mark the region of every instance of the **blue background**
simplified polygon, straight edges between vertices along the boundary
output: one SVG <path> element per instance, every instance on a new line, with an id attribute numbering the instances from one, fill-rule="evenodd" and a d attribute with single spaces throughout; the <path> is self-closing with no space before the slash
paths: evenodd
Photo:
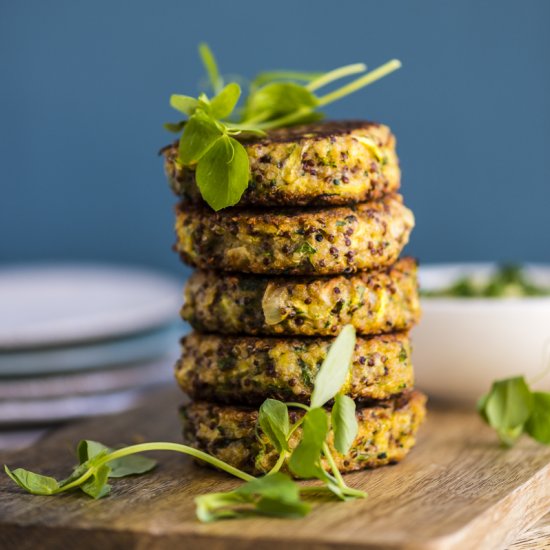
<path id="1" fill-rule="evenodd" d="M 177 118 L 167 104 L 170 93 L 196 93 L 202 70 L 195 49 L 201 39 L 210 43 L 224 72 L 251 75 L 265 68 L 324 70 L 363 60 L 373 67 L 395 56 L 403 60 L 403 70 L 330 108 L 331 118 L 369 118 L 389 124 L 397 135 L 403 174 L 403 194 L 418 218 L 409 251 L 423 261 L 504 260 L 550 261 L 550 158 L 550 68 L 550 2 L 544 0 L 488 1 L 296 1 L 93 1 L 7 1 L 0 3 L 0 261 L 5 262 L 56 259 L 87 259 L 142 264 L 182 273 L 183 269 L 171 251 L 173 198 L 166 185 L 157 151 L 171 139 L 160 123 Z"/>

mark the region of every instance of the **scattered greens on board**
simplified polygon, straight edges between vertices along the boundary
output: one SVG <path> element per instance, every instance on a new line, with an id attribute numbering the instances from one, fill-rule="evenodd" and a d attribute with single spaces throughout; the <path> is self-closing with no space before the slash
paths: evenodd
<path id="1" fill-rule="evenodd" d="M 19 468 L 12 471 L 5 465 L 5 471 L 17 485 L 35 495 L 53 495 L 72 490 L 79 490 L 94 498 L 104 497 L 110 493 L 109 479 L 144 473 L 154 468 L 157 461 L 136 454 L 148 451 L 173 451 L 191 455 L 246 482 L 234 491 L 201 495 L 196 498 L 197 515 L 200 520 L 207 522 L 219 519 L 256 515 L 287 517 L 300 517 L 307 514 L 312 506 L 301 498 L 310 493 L 329 492 L 342 500 L 367 497 L 365 492 L 348 487 L 344 482 L 327 443 L 328 436 L 332 431 L 335 449 L 342 454 L 348 451 L 357 433 L 357 424 L 354 402 L 348 397 L 339 393 L 347 377 L 356 340 L 354 327 L 346 325 L 333 343 L 317 375 L 310 405 L 287 403 L 268 398 L 260 408 L 258 421 L 260 429 L 279 453 L 279 458 L 270 472 L 264 476 L 256 478 L 206 453 L 182 444 L 167 442 L 154 442 L 134 445 L 118 449 L 112 449 L 93 441 L 82 441 L 77 448 L 78 464 L 69 477 L 61 481 Z M 286 464 L 291 473 L 298 477 L 319 479 L 322 485 L 301 486 L 279 470 Z M 290 420 L 289 407 L 303 409 L 304 413 L 293 425 Z M 298 427 L 302 427 L 300 440 L 289 443 Z M 323 406 L 333 398 L 335 403 L 330 414 Z M 332 473 L 327 473 L 322 467 L 323 459 L 329 466 Z"/>
<path id="2" fill-rule="evenodd" d="M 506 446 L 512 446 L 522 434 L 526 434 L 542 444 L 550 444 L 550 393 L 533 391 L 522 375 L 494 382 L 489 392 L 480 398 L 478 405 L 478 411 L 484 421 L 496 430 L 501 441 Z"/>
<path id="3" fill-rule="evenodd" d="M 550 444 L 550 393 L 533 391 L 523 376 L 518 376 L 495 381 L 489 392 L 480 398 L 477 408 L 482 419 L 496 431 L 503 445 L 511 447 L 522 434 L 527 434 L 540 443 Z M 423 291 L 423 295 L 430 297 L 462 297 L 466 298 L 479 297 L 517 297 L 550 295 L 550 288 L 539 287 L 529 280 L 522 267 L 518 265 L 501 265 L 487 280 L 479 280 L 473 277 L 462 277 L 449 287 L 435 291 Z"/>
<path id="4" fill-rule="evenodd" d="M 361 63 L 344 66 L 325 73 L 314 73 L 279 71 L 260 73 L 252 82 L 241 107 L 237 107 L 241 94 L 241 86 L 235 82 L 225 83 L 218 69 L 214 56 L 206 44 L 200 44 L 199 52 L 206 70 L 213 96 L 209 97 L 203 92 L 196 98 L 184 95 L 172 95 L 169 102 L 172 107 L 187 116 L 187 120 L 163 125 L 168 130 L 180 134 L 178 161 L 181 165 L 195 169 L 197 186 L 204 200 L 216 211 L 236 204 L 248 186 L 250 173 L 248 156 L 243 146 L 235 137 L 264 136 L 267 130 L 318 121 L 324 116 L 320 109 L 378 80 L 399 68 L 402 64 L 397 60 L 392 60 L 379 67 L 332 91 L 321 95 L 317 91 L 342 78 L 365 72 L 368 67 Z"/>
<path id="5" fill-rule="evenodd" d="M 427 297 L 463 297 L 467 298 L 482 297 L 494 297 L 496 298 L 505 297 L 545 296 L 550 294 L 550 288 L 545 288 L 537 285 L 530 281 L 521 266 L 517 265 L 502 265 L 488 278 L 484 280 L 479 280 L 474 277 L 463 277 L 459 279 L 450 286 L 439 290 L 431 291 L 422 291 L 422 294 Z"/>

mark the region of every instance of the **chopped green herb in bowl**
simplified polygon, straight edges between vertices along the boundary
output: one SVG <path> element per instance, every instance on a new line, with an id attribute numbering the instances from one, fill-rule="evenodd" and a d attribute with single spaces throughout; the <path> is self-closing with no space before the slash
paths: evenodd
<path id="1" fill-rule="evenodd" d="M 550 286 L 541 286 L 532 280 L 521 265 L 513 264 L 503 264 L 493 272 L 484 276 L 468 275 L 460 277 L 448 286 L 432 290 L 421 290 L 422 296 L 428 297 L 481 298 L 485 297 L 496 298 L 538 296 L 550 296 Z"/>
<path id="2" fill-rule="evenodd" d="M 481 394 L 485 393 L 494 380 L 508 379 L 524 374 L 528 380 L 536 377 L 550 361 L 550 266 L 541 265 L 505 266 L 494 264 L 449 264 L 421 266 L 419 273 L 421 290 L 422 323 L 413 329 L 414 350 L 413 355 L 417 384 L 431 396 L 449 402 L 459 402 L 473 405 Z"/>

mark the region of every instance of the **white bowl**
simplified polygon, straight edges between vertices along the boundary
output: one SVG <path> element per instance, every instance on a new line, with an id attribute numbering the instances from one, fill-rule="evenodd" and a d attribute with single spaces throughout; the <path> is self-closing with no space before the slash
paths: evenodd
<path id="1" fill-rule="evenodd" d="M 524 374 L 528 380 L 533 380 L 548 366 L 550 359 L 550 296 L 544 297 L 489 298 L 422 297 L 423 314 L 421 322 L 413 331 L 413 354 L 417 386 L 433 397 L 450 402 L 472 404 L 489 389 L 494 380 Z M 496 267 L 490 264 L 447 264 L 420 267 L 420 286 L 426 290 L 445 288 L 464 275 L 484 276 Z M 550 266 L 526 265 L 527 276 L 540 286 L 550 287 Z M 538 385 L 550 389 L 550 374 Z"/>

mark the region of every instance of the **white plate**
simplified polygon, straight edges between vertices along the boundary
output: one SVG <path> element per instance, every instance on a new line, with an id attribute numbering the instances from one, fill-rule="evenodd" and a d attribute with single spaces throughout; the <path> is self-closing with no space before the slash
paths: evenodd
<path id="1" fill-rule="evenodd" d="M 8 427 L 26 425 L 42 425 L 92 416 L 97 416 L 116 413 L 138 406 L 148 391 L 143 388 L 92 395 L 84 395 L 72 396 L 50 399 L 0 401 L 0 427 Z"/>
<path id="2" fill-rule="evenodd" d="M 30 376 L 98 369 L 103 369 L 151 359 L 168 354 L 177 355 L 179 348 L 179 338 L 184 334 L 184 327 L 181 322 L 155 331 L 115 340 L 57 348 L 36 349 L 24 351 L 0 352 L 0 378 Z"/>
<path id="3" fill-rule="evenodd" d="M 41 427 L 37 428 L 33 427 L 20 429 L 20 428 L 4 430 L 0 431 L 0 451 L 11 451 L 20 450 L 30 446 L 40 440 L 48 431 L 48 427 Z"/>
<path id="4" fill-rule="evenodd" d="M 131 366 L 106 370 L 79 372 L 75 374 L 11 379 L 2 380 L 0 384 L 0 404 L 6 400 L 29 400 L 95 394 L 149 386 L 172 380 L 175 358 L 172 354 L 154 360 L 136 364 Z"/>
<path id="5" fill-rule="evenodd" d="M 534 380 L 550 363 L 550 296 L 544 297 L 494 298 L 427 297 L 422 299 L 423 314 L 420 324 L 413 329 L 413 356 L 417 385 L 430 395 L 449 402 L 460 402 L 471 405 L 489 389 L 494 380 L 524 374 L 528 380 Z M 496 266 L 487 264 L 454 264 L 420 267 L 420 286 L 428 290 L 445 288 L 464 275 L 484 276 Z M 533 266 L 526 266 L 528 276 L 540 285 L 550 287 L 550 266 Z M 541 380 L 541 387 L 550 388 L 550 374 Z"/>
<path id="6" fill-rule="evenodd" d="M 28 265 L 0 269 L 0 349 L 17 349 L 48 345 L 57 345 L 115 337 L 152 329 L 176 319 L 182 301 L 181 285 L 169 277 L 144 270 L 93 265 Z"/>

